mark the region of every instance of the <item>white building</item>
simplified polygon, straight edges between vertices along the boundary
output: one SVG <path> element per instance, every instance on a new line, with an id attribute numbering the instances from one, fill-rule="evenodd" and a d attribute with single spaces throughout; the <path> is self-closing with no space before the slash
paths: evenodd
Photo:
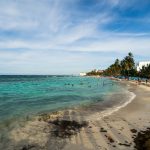
<path id="1" fill-rule="evenodd" d="M 144 65 L 145 67 L 147 67 L 145 66 L 150 65 L 150 61 L 142 61 L 144 62 L 139 62 L 137 65 L 137 71 L 140 71 Z"/>
<path id="2" fill-rule="evenodd" d="M 80 76 L 86 76 L 86 73 L 82 72 L 81 71 Z"/>

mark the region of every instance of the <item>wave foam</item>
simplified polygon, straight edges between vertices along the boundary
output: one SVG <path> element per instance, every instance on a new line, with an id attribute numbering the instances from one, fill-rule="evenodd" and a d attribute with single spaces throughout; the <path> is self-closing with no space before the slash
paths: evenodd
<path id="1" fill-rule="evenodd" d="M 130 103 L 131 103 L 134 98 L 136 97 L 135 93 L 131 92 L 128 91 L 129 98 L 128 99 L 126 102 L 120 105 L 114 106 L 111 108 L 109 108 L 103 111 L 99 112 L 98 113 L 91 116 L 89 116 L 91 117 L 87 119 L 90 120 L 94 118 L 96 118 L 96 120 L 99 120 L 103 118 L 104 117 L 108 116 L 117 111 L 126 106 Z"/>

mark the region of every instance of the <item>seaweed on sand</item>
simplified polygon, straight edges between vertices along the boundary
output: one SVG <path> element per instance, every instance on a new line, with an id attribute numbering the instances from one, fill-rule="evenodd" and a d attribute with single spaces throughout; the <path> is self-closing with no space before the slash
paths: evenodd
<path id="1" fill-rule="evenodd" d="M 33 145 L 24 145 L 21 150 L 30 150 L 31 149 L 36 147 Z"/>
<path id="2" fill-rule="evenodd" d="M 74 121 L 66 120 L 61 120 L 57 119 L 53 121 L 49 121 L 49 123 L 54 125 L 54 127 L 52 131 L 51 131 L 53 136 L 63 138 L 67 138 L 72 136 L 73 135 L 77 134 L 77 132 L 79 132 L 82 127 L 87 127 L 88 125 L 89 124 L 85 121 L 84 121 L 80 123 L 76 121 L 72 120 Z"/>
<path id="3" fill-rule="evenodd" d="M 135 144 L 135 148 L 138 150 L 150 150 L 150 128 L 147 128 L 147 130 L 138 132 L 138 133 L 134 140 Z"/>

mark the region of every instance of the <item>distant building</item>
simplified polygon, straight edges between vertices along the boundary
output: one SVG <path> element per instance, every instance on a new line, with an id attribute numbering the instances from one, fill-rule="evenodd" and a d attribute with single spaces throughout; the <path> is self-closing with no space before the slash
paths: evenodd
<path id="1" fill-rule="evenodd" d="M 138 72 L 139 71 L 140 71 L 144 65 L 145 67 L 149 65 L 150 65 L 150 61 L 141 61 L 143 62 L 139 62 L 136 67 Z"/>
<path id="2" fill-rule="evenodd" d="M 81 71 L 80 76 L 86 76 L 86 73 L 82 72 Z"/>

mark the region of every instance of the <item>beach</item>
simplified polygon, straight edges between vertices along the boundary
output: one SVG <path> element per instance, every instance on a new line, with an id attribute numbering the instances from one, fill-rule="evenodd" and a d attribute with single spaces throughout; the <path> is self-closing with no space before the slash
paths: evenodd
<path id="1" fill-rule="evenodd" d="M 136 96 L 132 102 L 125 107 L 104 118 L 100 120 L 95 120 L 91 121 L 88 128 L 80 132 L 77 137 L 75 137 L 71 140 L 70 144 L 65 147 L 65 149 L 87 149 L 101 149 L 106 150 L 126 149 L 131 150 L 135 149 L 135 147 L 134 138 L 139 131 L 144 130 L 150 126 L 150 117 L 149 119 L 150 111 L 150 105 L 149 98 L 150 94 L 149 91 L 150 91 L 149 87 L 143 86 L 144 85 L 137 86 L 134 84 L 129 82 L 130 90 L 136 94 Z"/>
<path id="2" fill-rule="evenodd" d="M 150 150 L 150 0 L 79 0 L 0 0 L 0 150 Z"/>
<path id="3" fill-rule="evenodd" d="M 24 125 L 11 131 L 10 136 L 10 140 L 13 144 L 7 145 L 5 149 L 10 149 L 11 147 L 15 149 L 19 149 L 44 150 L 50 149 L 56 150 L 60 149 L 69 150 L 99 150 L 117 150 L 115 149 L 134 150 L 135 148 L 135 143 L 134 141 L 138 132 L 143 131 L 150 127 L 150 117 L 149 119 L 150 111 L 150 104 L 149 100 L 150 94 L 150 88 L 143 85 L 138 85 L 129 81 L 122 81 L 121 80 L 122 84 L 127 84 L 129 91 L 135 93 L 136 97 L 129 103 L 125 106 L 115 111 L 110 114 L 103 117 L 98 112 L 94 114 L 90 115 L 88 109 L 69 109 L 64 111 L 60 111 L 53 113 L 48 114 L 44 114 L 38 117 Z"/>

